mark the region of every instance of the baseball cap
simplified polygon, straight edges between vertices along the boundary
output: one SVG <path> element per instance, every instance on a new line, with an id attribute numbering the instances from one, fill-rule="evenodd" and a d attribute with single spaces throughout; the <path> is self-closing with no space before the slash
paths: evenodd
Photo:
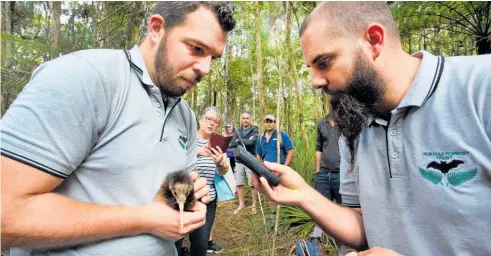
<path id="1" fill-rule="evenodd" d="M 275 116 L 270 114 L 269 114 L 265 116 L 264 119 L 264 120 L 268 120 L 275 121 Z"/>

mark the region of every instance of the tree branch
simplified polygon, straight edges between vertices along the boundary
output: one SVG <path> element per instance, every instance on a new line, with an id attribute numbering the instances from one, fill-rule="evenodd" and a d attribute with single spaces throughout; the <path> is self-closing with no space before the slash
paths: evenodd
<path id="1" fill-rule="evenodd" d="M 127 7 L 132 4 L 134 3 L 132 2 L 128 2 L 128 3 L 121 6 L 116 9 L 116 10 L 109 14 L 105 17 L 97 22 L 97 24 L 98 24 L 104 21 L 109 18 L 114 14 L 122 9 L 122 8 Z M 107 8 L 107 7 L 108 6 L 104 7 Z"/>
<path id="2" fill-rule="evenodd" d="M 472 32 L 475 34 L 479 34 L 478 31 L 472 29 L 474 29 L 473 27 L 469 27 L 462 23 L 457 19 L 455 18 L 451 18 L 440 14 L 432 13 L 425 13 L 425 15 L 432 16 L 434 16 L 444 18 L 448 20 L 449 21 L 454 22 L 459 25 L 463 28 Z"/>
<path id="3" fill-rule="evenodd" d="M 106 39 L 110 34 L 114 32 L 114 31 L 122 26 L 124 22 L 124 18 L 125 17 L 121 18 L 121 22 L 114 28 L 101 38 L 96 41 L 99 42 Z"/>
<path id="4" fill-rule="evenodd" d="M 469 13 L 472 18 L 476 23 L 477 26 L 482 33 L 482 28 L 481 24 L 482 24 L 481 20 L 478 16 L 478 12 L 477 11 L 472 3 L 473 2 L 469 2 L 473 10 L 473 12 L 469 9 L 466 3 L 463 3 L 464 6 Z M 475 14 L 475 16 L 473 15 L 471 14 Z"/>
<path id="5" fill-rule="evenodd" d="M 485 8 L 486 8 L 487 12 L 486 17 L 486 24 L 485 33 L 488 34 L 489 32 L 490 26 L 491 28 L 491 22 L 489 21 L 491 21 L 490 17 L 491 11 L 490 13 L 491 9 L 491 2 L 489 1 L 488 1 Z"/>
<path id="6" fill-rule="evenodd" d="M 436 2 L 436 3 L 444 6 L 453 11 L 463 18 L 464 18 L 464 20 L 468 22 L 478 33 L 475 34 L 479 34 L 479 29 L 476 27 L 474 25 L 466 16 L 466 15 L 463 14 L 454 8 L 446 4 L 443 3 L 445 2 Z"/>
<path id="7" fill-rule="evenodd" d="M 295 3 L 293 0 L 291 3 L 290 1 L 291 10 L 292 8 L 293 14 L 294 14 L 298 29 L 300 30 L 300 26 L 298 18 L 295 7 L 294 8 L 294 3 Z"/>

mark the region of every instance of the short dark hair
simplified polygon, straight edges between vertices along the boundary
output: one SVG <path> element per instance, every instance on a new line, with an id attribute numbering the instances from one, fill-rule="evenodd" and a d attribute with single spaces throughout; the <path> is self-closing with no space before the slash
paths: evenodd
<path id="1" fill-rule="evenodd" d="M 346 35 L 350 33 L 361 33 L 369 23 L 378 23 L 384 26 L 391 35 L 400 41 L 399 31 L 396 23 L 387 4 L 384 2 L 368 1 L 326 1 L 328 2 L 323 2 L 316 7 L 313 12 L 306 17 L 301 26 L 299 33 L 301 37 L 315 14 L 315 17 L 320 16 L 326 19 L 326 22 L 329 22 L 331 30 L 340 35 Z"/>
<path id="2" fill-rule="evenodd" d="M 230 2 L 216 2 L 194 1 L 158 1 L 155 6 L 153 14 L 157 14 L 161 15 L 164 19 L 165 25 L 164 24 L 165 29 L 172 29 L 174 26 L 182 24 L 184 22 L 186 15 L 195 11 L 201 6 L 207 7 L 209 9 L 214 12 L 221 27 L 225 32 L 231 31 L 235 26 L 235 21 L 233 17 L 233 13 L 232 6 Z"/>
<path id="3" fill-rule="evenodd" d="M 249 111 L 245 111 L 241 113 L 241 117 L 243 114 L 246 114 L 250 116 L 252 116 L 250 112 Z"/>

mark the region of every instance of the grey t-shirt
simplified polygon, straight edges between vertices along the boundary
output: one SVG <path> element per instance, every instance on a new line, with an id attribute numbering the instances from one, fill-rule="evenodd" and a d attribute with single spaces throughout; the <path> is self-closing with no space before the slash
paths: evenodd
<path id="1" fill-rule="evenodd" d="M 1 150 L 3 155 L 17 160 L 50 174 L 65 179 L 54 191 L 80 201 L 106 205 L 122 205 L 130 206 L 150 204 L 167 173 L 184 169 L 189 171 L 196 169 L 196 147 L 197 127 L 195 115 L 183 100 L 170 98 L 165 110 L 160 91 L 152 82 L 145 67 L 139 48 L 135 46 L 129 53 L 133 68 L 122 50 L 89 50 L 72 53 L 46 63 L 35 70 L 30 81 L 2 119 Z M 10 255 L 176 255 L 174 242 L 146 234 L 117 238 L 60 249 L 36 250 L 13 248 Z"/>
<path id="2" fill-rule="evenodd" d="M 366 237 L 370 247 L 378 246 L 392 249 L 405 255 L 491 255 L 491 246 L 489 242 L 491 226 L 491 71 L 491 55 L 464 57 L 437 57 L 425 52 L 419 52 L 414 55 L 422 59 L 422 63 L 410 88 L 396 109 L 392 111 L 390 120 L 375 119 L 368 129 L 363 130 L 356 144 L 354 168 L 349 167 L 350 157 L 344 139 L 340 139 L 341 165 L 341 192 L 343 205 L 351 207 L 361 207 Z"/>

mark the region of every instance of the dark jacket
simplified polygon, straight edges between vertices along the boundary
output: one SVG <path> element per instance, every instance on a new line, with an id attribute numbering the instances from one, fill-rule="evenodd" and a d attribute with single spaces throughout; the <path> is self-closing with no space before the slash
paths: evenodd
<path id="1" fill-rule="evenodd" d="M 259 132 L 259 130 L 257 126 L 251 125 L 252 126 L 248 129 L 246 134 L 242 135 L 243 131 L 243 128 L 241 127 L 237 129 L 239 134 L 242 136 L 243 142 L 248 152 L 255 156 L 256 156 L 256 142 L 258 138 Z M 238 146 L 238 145 L 242 146 L 242 144 L 236 133 L 234 133 L 234 136 L 230 145 L 230 147 L 234 148 Z"/>
<path id="2" fill-rule="evenodd" d="M 322 152 L 321 164 L 320 169 L 326 171 L 339 172 L 340 166 L 340 156 L 338 143 L 339 137 L 334 128 L 329 123 L 327 118 L 323 118 L 325 119 L 320 120 L 318 124 L 317 130 L 316 151 Z"/>

